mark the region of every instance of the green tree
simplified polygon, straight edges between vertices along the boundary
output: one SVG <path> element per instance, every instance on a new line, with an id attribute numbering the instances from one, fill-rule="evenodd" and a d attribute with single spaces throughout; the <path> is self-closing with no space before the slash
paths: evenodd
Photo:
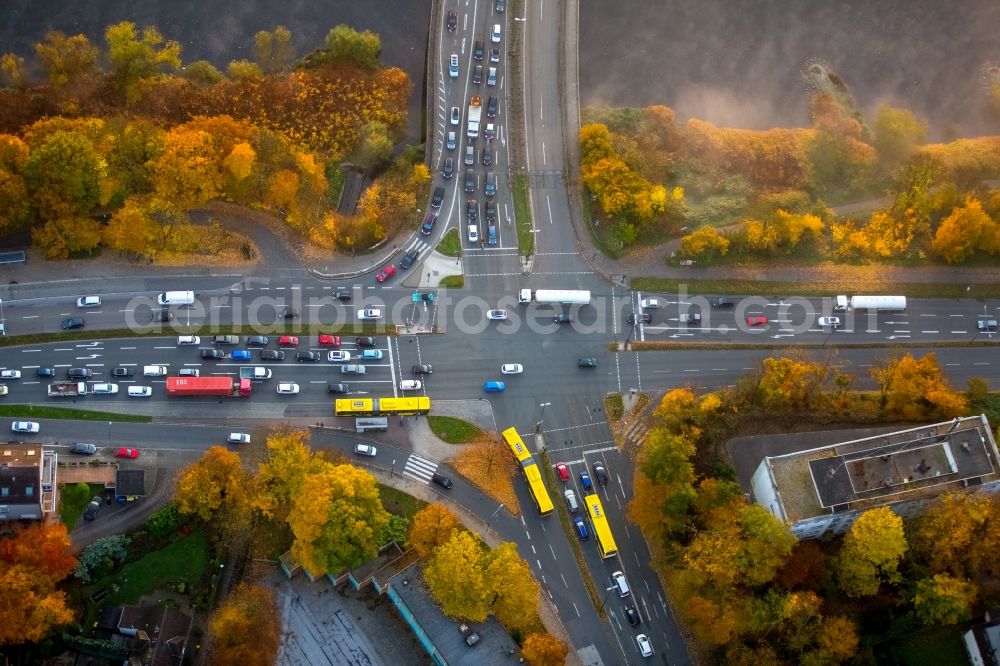
<path id="1" fill-rule="evenodd" d="M 917 581 L 914 599 L 914 605 L 918 618 L 926 625 L 948 625 L 966 621 L 971 618 L 973 604 L 976 598 L 976 587 L 968 582 L 943 573 Z"/>
<path id="2" fill-rule="evenodd" d="M 751 586 L 763 585 L 770 582 L 788 559 L 797 540 L 786 525 L 763 507 L 757 504 L 748 504 L 740 510 L 741 549 L 736 564 L 742 570 L 744 583 Z"/>
<path id="3" fill-rule="evenodd" d="M 371 167 L 383 164 L 391 157 L 394 144 L 391 134 L 387 125 L 383 122 L 373 121 L 366 124 L 361 128 L 358 151 L 358 161 L 363 165 Z"/>
<path id="4" fill-rule="evenodd" d="M 43 220 L 50 220 L 86 215 L 99 201 L 98 179 L 100 167 L 99 159 L 93 144 L 88 138 L 79 133 L 59 130 L 47 136 L 40 145 L 33 149 L 24 166 L 24 175 L 36 209 Z"/>
<path id="5" fill-rule="evenodd" d="M 914 152 L 919 144 L 923 143 L 927 134 L 927 125 L 921 121 L 909 110 L 882 105 L 878 110 L 872 126 L 874 137 L 873 143 L 883 168 L 892 169 L 906 161 Z"/>
<path id="6" fill-rule="evenodd" d="M 278 25 L 273 32 L 262 30 L 255 34 L 253 47 L 254 53 L 254 60 L 265 74 L 276 74 L 285 70 L 291 65 L 295 58 L 294 49 L 292 45 L 292 33 L 286 27 Z"/>
<path id="7" fill-rule="evenodd" d="M 182 74 L 185 79 L 195 85 L 202 87 L 208 87 L 220 82 L 224 79 L 223 75 L 216 67 L 206 60 L 197 60 L 184 66 Z"/>
<path id="8" fill-rule="evenodd" d="M 230 78 L 237 81 L 259 80 L 263 78 L 263 72 L 258 64 L 249 61 L 244 59 L 242 60 L 235 60 L 230 62 L 227 68 L 227 73 Z"/>
<path id="9" fill-rule="evenodd" d="M 456 531 L 448 541 L 436 549 L 424 570 L 424 577 L 433 596 L 438 602 L 446 615 L 478 622 L 484 621 L 489 613 L 491 585 L 484 574 L 482 564 L 484 553 L 481 542 L 473 535 L 466 531 Z"/>
<path id="10" fill-rule="evenodd" d="M 84 34 L 68 36 L 59 31 L 49 31 L 42 42 L 38 42 L 34 46 L 36 53 L 50 83 L 53 87 L 60 88 L 80 77 L 94 75 L 98 72 L 97 61 L 99 51 Z"/>
<path id="11" fill-rule="evenodd" d="M 181 64 L 181 45 L 173 41 L 166 41 L 155 26 L 146 26 L 139 34 L 134 23 L 126 20 L 106 28 L 105 37 L 113 82 L 117 91 L 121 94 L 127 103 L 131 104 L 138 100 L 142 81 L 156 76 L 164 70 L 177 70 Z"/>
<path id="12" fill-rule="evenodd" d="M 685 434 L 672 434 L 665 429 L 657 427 L 649 431 L 640 456 L 640 468 L 645 476 L 659 483 L 678 485 L 690 485 L 694 479 L 694 471 L 690 460 L 696 450 L 692 441 Z"/>
<path id="13" fill-rule="evenodd" d="M 882 582 L 894 583 L 899 581 L 898 565 L 908 548 L 902 521 L 888 506 L 869 510 L 860 515 L 846 535 L 836 562 L 839 587 L 847 595 L 853 597 L 871 596 L 877 593 Z"/>
<path id="14" fill-rule="evenodd" d="M 345 24 L 340 24 L 331 29 L 326 38 L 326 52 L 322 55 L 321 60 L 327 62 L 347 61 L 355 64 L 363 70 L 376 70 L 380 65 L 379 58 L 382 48 L 380 37 L 376 34 L 368 30 L 358 31 Z"/>

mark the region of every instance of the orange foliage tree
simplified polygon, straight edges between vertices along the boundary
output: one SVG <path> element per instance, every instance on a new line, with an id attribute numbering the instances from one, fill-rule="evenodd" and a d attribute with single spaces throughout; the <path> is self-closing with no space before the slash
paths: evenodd
<path id="1" fill-rule="evenodd" d="M 273 592 L 260 586 L 242 584 L 228 596 L 215 612 L 210 622 L 211 635 L 214 641 L 210 663 L 219 665 L 240 664 L 244 666 L 268 666 L 274 664 L 280 644 L 281 632 L 280 616 L 274 598 Z"/>

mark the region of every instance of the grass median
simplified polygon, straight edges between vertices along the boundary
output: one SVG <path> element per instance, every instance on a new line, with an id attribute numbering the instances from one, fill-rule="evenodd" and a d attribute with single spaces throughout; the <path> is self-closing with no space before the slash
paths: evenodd
<path id="1" fill-rule="evenodd" d="M 446 256 L 453 257 L 458 257 L 461 250 L 461 240 L 457 229 L 452 228 L 444 235 L 435 249 L 438 252 Z"/>
<path id="2" fill-rule="evenodd" d="M 0 406 L 0 416 L 18 418 L 79 420 L 98 421 L 136 422 L 145 423 L 152 421 L 152 417 L 144 415 L 115 413 L 45 405 L 4 404 Z"/>
<path id="3" fill-rule="evenodd" d="M 529 192 L 528 177 L 522 174 L 514 177 L 512 181 L 512 192 L 517 229 L 519 251 L 522 256 L 527 256 L 533 254 L 534 244 L 534 237 L 529 200 Z"/>
<path id="4" fill-rule="evenodd" d="M 429 415 L 428 422 L 432 431 L 437 437 L 450 444 L 464 444 L 478 439 L 484 435 L 483 431 L 476 425 L 467 421 L 453 417 Z"/>

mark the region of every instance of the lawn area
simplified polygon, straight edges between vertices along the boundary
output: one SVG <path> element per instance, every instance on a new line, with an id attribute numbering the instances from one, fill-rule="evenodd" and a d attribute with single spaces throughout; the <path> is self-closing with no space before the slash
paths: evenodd
<path id="1" fill-rule="evenodd" d="M 440 284 L 441 287 L 456 288 L 460 288 L 464 287 L 464 275 L 450 275 L 452 276 L 447 276 L 441 279 Z"/>
<path id="2" fill-rule="evenodd" d="M 520 255 L 525 256 L 533 254 L 534 238 L 529 200 L 528 177 L 524 175 L 519 175 L 514 177 L 511 185 L 517 229 L 519 251 Z"/>
<path id="3" fill-rule="evenodd" d="M 0 405 L 0 417 L 62 419 L 102 421 L 137 422 L 147 423 L 153 419 L 149 416 L 132 414 L 123 414 L 58 407 L 45 405 L 39 406 L 10 404 Z"/>
<path id="4" fill-rule="evenodd" d="M 200 530 L 188 536 L 179 538 L 160 550 L 152 552 L 137 561 L 129 563 L 113 574 L 102 579 L 92 586 L 91 591 L 114 585 L 118 587 L 102 600 L 101 606 L 111 606 L 135 603 L 142 595 L 150 593 L 159 588 L 170 588 L 182 582 L 189 588 L 200 580 L 210 560 L 210 542 L 207 534 Z"/>
<path id="5" fill-rule="evenodd" d="M 937 666 L 943 664 L 961 664 L 968 663 L 958 628 L 953 626 L 914 634 L 888 644 L 880 645 L 876 653 L 880 658 L 884 655 L 894 663 L 910 666 Z"/>
<path id="6" fill-rule="evenodd" d="M 82 518 L 83 511 L 93 496 L 101 494 L 103 490 L 102 485 L 94 484 L 79 483 L 71 485 L 64 485 L 60 492 L 59 514 L 62 521 L 66 527 L 67 531 L 72 531 L 77 521 Z"/>
<path id="7" fill-rule="evenodd" d="M 483 431 L 477 426 L 469 422 L 454 417 L 429 415 L 429 424 L 434 434 L 444 441 L 451 444 L 462 444 L 475 440 L 483 435 Z"/>
<path id="8" fill-rule="evenodd" d="M 453 257 L 459 256 L 461 248 L 461 241 L 457 228 L 452 228 L 445 234 L 436 248 L 438 252 L 446 256 Z"/>
<path id="9" fill-rule="evenodd" d="M 379 484 L 379 490 L 382 501 L 384 507 L 389 513 L 411 519 L 414 514 L 426 506 L 427 502 L 392 487 Z"/>

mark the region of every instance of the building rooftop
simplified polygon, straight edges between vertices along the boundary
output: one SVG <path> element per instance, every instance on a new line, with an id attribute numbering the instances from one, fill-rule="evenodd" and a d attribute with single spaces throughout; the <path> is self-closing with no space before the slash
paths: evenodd
<path id="1" fill-rule="evenodd" d="M 41 519 L 43 449 L 41 443 L 21 444 L 9 444 L 0 444 L 0 520 Z"/>
<path id="2" fill-rule="evenodd" d="M 145 495 L 145 470 L 141 469 L 120 469 L 116 471 L 115 492 L 116 496 L 136 496 Z"/>
<path id="3" fill-rule="evenodd" d="M 766 458 L 786 519 L 792 522 L 825 513 L 871 508 L 907 499 L 936 496 L 948 489 L 978 484 L 997 479 L 1000 468 L 1000 458 L 985 417 L 975 416 L 842 442 Z"/>

